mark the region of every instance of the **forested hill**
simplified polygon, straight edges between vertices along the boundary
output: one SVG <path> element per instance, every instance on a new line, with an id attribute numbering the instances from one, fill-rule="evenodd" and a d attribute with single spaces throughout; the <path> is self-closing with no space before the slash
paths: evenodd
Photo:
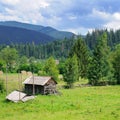
<path id="1" fill-rule="evenodd" d="M 36 58 L 45 59 L 51 56 L 53 56 L 56 58 L 66 58 L 68 55 L 70 50 L 74 44 L 75 42 L 77 37 L 71 37 L 71 39 L 66 39 L 56 40 L 55 37 L 51 37 L 49 34 L 52 32 L 49 32 L 53 30 L 53 32 L 54 36 L 58 36 L 57 35 L 54 28 L 48 27 L 39 26 L 22 23 L 14 22 L 0 22 L 1 26 L 0 24 L 0 50 L 7 46 L 5 45 L 8 44 L 9 44 L 10 47 L 14 48 L 18 51 L 21 56 L 24 55 L 28 57 L 32 57 L 32 56 Z M 82 37 L 85 41 L 87 45 L 90 50 L 94 49 L 95 46 L 100 35 L 101 36 L 105 31 L 107 34 L 108 45 L 112 48 L 117 44 L 119 44 L 120 42 L 120 30 L 116 30 L 116 31 L 111 30 L 109 31 L 105 29 L 106 30 L 95 30 L 91 33 L 88 32 L 88 34 L 86 36 Z M 66 34 L 66 32 L 63 32 L 63 34 Z M 44 32 L 47 33 L 47 34 L 44 34 Z M 61 35 L 60 33 L 59 36 Z M 12 27 L 13 26 L 15 27 Z M 42 32 L 39 32 L 40 31 Z M 45 43 L 47 44 L 44 44 Z"/>
<path id="2" fill-rule="evenodd" d="M 60 31 L 56 29 L 49 26 L 45 27 L 40 25 L 36 25 L 25 23 L 18 22 L 14 21 L 6 21 L 4 22 L 0 22 L 0 25 L 10 27 L 23 28 L 24 29 L 31 30 L 35 32 L 39 32 L 41 34 L 42 33 L 55 39 L 56 40 L 61 40 L 65 38 L 69 38 L 68 39 L 75 35 L 76 34 L 74 34 L 70 32 L 64 31 Z M 7 33 L 6 31 L 6 35 L 7 37 Z"/>
<path id="3" fill-rule="evenodd" d="M 8 44 L 6 45 L 13 44 L 18 44 L 23 43 L 21 44 L 30 43 L 34 42 L 36 44 L 40 44 L 40 43 L 42 44 L 50 42 L 55 40 L 56 39 L 52 37 L 43 33 L 38 32 L 33 30 L 29 30 L 21 28 L 13 27 L 4 26 L 0 25 L 0 44 Z"/>

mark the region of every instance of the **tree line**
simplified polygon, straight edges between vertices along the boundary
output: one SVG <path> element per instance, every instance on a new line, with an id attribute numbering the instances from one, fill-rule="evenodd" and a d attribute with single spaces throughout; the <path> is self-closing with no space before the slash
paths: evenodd
<path id="1" fill-rule="evenodd" d="M 118 30 L 114 31 L 113 29 L 109 30 L 105 29 L 101 30 L 95 29 L 97 30 L 92 31 L 92 33 L 88 32 L 86 36 L 85 35 L 85 40 L 86 44 L 90 47 L 88 48 L 92 50 L 92 48 L 93 50 L 96 44 L 97 44 L 97 40 L 98 36 L 102 35 L 104 32 L 107 34 L 107 44 L 112 48 L 114 48 L 115 45 L 120 43 L 120 30 Z"/>
<path id="2" fill-rule="evenodd" d="M 31 45 L 31 43 L 25 44 L 10 44 L 9 47 L 11 48 L 15 48 L 18 52 L 20 56 L 26 56 L 28 58 L 33 57 L 37 59 L 46 59 L 50 57 L 51 56 L 55 57 L 57 59 L 66 58 L 68 55 L 70 49 L 74 43 L 75 39 L 69 39 L 71 40 L 63 39 L 65 40 L 61 40 L 52 42 L 45 44 L 34 44 L 34 41 Z M 1 50 L 7 46 L 5 45 L 0 45 L 0 50 Z"/>
<path id="3" fill-rule="evenodd" d="M 0 45 L 0 70 L 5 71 L 6 71 L 7 68 L 9 72 L 19 72 L 23 70 L 30 71 L 37 73 L 40 75 L 49 75 L 53 76 L 56 80 L 59 73 L 63 75 L 65 81 L 69 87 L 72 87 L 74 82 L 78 80 L 79 80 L 80 76 L 82 78 L 88 79 L 89 83 L 89 84 L 96 85 L 116 84 L 120 84 L 120 48 L 118 32 L 113 32 L 115 37 L 116 34 L 117 36 L 117 41 L 116 39 L 114 40 L 112 36 L 111 31 L 103 30 L 96 30 L 91 33 L 91 35 L 89 32 L 89 38 L 88 35 L 84 38 L 80 36 L 76 38 L 72 38 L 71 40 L 55 41 L 51 43 L 43 45 L 28 44 L 22 45 L 24 44 L 12 44 L 8 46 L 4 45 Z M 60 61 L 59 65 L 55 65 L 55 59 L 59 59 Z M 94 46 L 89 46 L 93 44 L 92 41 L 94 37 L 95 41 L 94 39 Z M 110 41 L 110 37 L 112 41 L 111 43 Z M 92 38 L 90 37 L 95 36 Z M 88 36 L 89 39 L 87 39 Z"/>
<path id="4" fill-rule="evenodd" d="M 115 46 L 111 48 L 108 43 L 109 36 L 108 36 L 107 32 L 104 32 L 100 35 L 99 33 L 96 37 L 96 43 L 93 49 L 91 51 L 88 47 L 84 40 L 80 37 L 78 39 L 73 46 L 69 54 L 69 58 L 66 61 L 65 66 L 64 79 L 70 87 L 71 87 L 76 80 L 79 80 L 80 76 L 82 78 L 88 79 L 90 85 L 101 85 L 116 84 L 120 84 L 120 44 L 116 44 Z"/>
<path id="5" fill-rule="evenodd" d="M 27 58 L 33 57 L 37 59 L 46 59 L 50 57 L 51 56 L 52 56 L 57 59 L 67 58 L 70 51 L 70 50 L 75 42 L 76 42 L 76 38 L 70 38 L 72 39 L 67 39 L 56 41 L 51 42 L 46 44 L 34 44 L 34 42 L 32 43 L 21 44 L 13 43 L 8 46 L 11 48 L 15 48 L 18 52 L 20 56 L 24 56 L 29 57 Z M 120 30 L 113 31 L 113 30 L 108 31 L 107 29 L 105 30 L 95 30 L 91 33 L 87 32 L 89 33 L 85 36 L 82 36 L 82 38 L 85 42 L 90 50 L 93 50 L 95 46 L 97 43 L 97 37 L 101 35 L 105 32 L 106 32 L 107 36 L 107 41 L 109 46 L 113 49 L 116 44 L 120 43 Z M 0 45 L 0 50 L 1 50 L 6 47 L 6 45 L 2 45 L 4 44 Z"/>

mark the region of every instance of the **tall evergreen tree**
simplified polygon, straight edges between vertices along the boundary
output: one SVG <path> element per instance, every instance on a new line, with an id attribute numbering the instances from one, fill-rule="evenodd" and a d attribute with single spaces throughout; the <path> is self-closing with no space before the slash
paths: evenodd
<path id="1" fill-rule="evenodd" d="M 78 80 L 79 80 L 78 68 L 78 64 L 76 55 L 72 56 L 74 57 L 69 58 L 66 60 L 64 74 L 63 73 L 64 80 L 70 88 L 71 87 L 72 87 L 74 82 Z"/>
<path id="2" fill-rule="evenodd" d="M 114 71 L 114 77 L 117 81 L 117 84 L 120 84 L 120 44 L 116 45 L 116 47 L 114 51 L 113 50 L 112 60 Z"/>
<path id="3" fill-rule="evenodd" d="M 94 50 L 93 55 L 93 56 L 89 65 L 88 76 L 89 82 L 94 85 L 96 85 L 100 83 L 100 81 L 104 81 L 108 80 L 106 81 L 110 80 L 110 79 L 112 75 L 111 70 L 112 70 L 111 67 L 110 62 L 108 56 L 109 58 L 109 48 L 107 44 L 107 35 L 108 34 L 104 33 L 98 38 L 98 42 Z"/>
<path id="4" fill-rule="evenodd" d="M 70 52 L 70 56 L 74 56 L 72 55 L 76 54 L 78 60 L 78 64 L 79 76 L 83 77 L 82 78 L 87 76 L 88 64 L 89 54 L 87 46 L 85 43 L 85 41 L 80 37 L 78 37 L 78 38 Z"/>

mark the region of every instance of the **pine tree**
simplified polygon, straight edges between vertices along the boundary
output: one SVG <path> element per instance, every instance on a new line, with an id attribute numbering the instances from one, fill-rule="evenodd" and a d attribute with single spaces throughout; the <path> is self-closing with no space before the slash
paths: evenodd
<path id="1" fill-rule="evenodd" d="M 88 64 L 89 54 L 88 49 L 86 45 L 84 40 L 80 37 L 79 36 L 76 42 L 70 52 L 70 56 L 73 56 L 75 54 L 76 55 L 78 60 L 78 64 L 79 76 L 82 76 L 80 77 L 85 78 L 87 76 Z"/>
<path id="2" fill-rule="evenodd" d="M 114 71 L 114 77 L 117 81 L 117 84 L 120 84 L 120 44 L 116 45 L 116 47 L 114 51 L 113 50 L 112 60 Z"/>
<path id="3" fill-rule="evenodd" d="M 104 33 L 98 38 L 98 42 L 94 50 L 93 55 L 93 56 L 89 65 L 88 75 L 89 83 L 94 84 L 92 85 L 96 85 L 100 83 L 100 82 L 104 82 L 105 84 L 105 82 L 110 80 L 112 76 L 111 70 L 112 70 L 110 62 L 108 56 L 109 58 L 109 52 L 110 54 L 109 48 L 107 44 L 107 35 L 108 34 Z"/>
<path id="4" fill-rule="evenodd" d="M 65 66 L 65 70 L 63 75 L 64 79 L 64 80 L 70 88 L 74 85 L 72 84 L 79 79 L 78 68 L 78 64 L 76 55 L 75 54 L 72 58 L 68 58 L 66 61 Z"/>

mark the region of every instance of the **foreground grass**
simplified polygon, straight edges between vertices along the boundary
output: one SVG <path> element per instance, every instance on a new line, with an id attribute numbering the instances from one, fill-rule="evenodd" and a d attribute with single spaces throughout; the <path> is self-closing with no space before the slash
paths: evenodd
<path id="1" fill-rule="evenodd" d="M 106 86 L 104 87 L 89 87 L 70 89 L 66 89 L 59 90 L 63 93 L 62 94 L 61 96 L 53 96 L 55 95 L 49 96 L 44 96 L 40 95 L 36 97 L 36 99 L 25 103 L 19 102 L 21 103 L 16 103 L 6 102 L 5 99 L 5 95 L 3 94 L 0 95 L 0 120 L 27 120 L 27 119 L 31 120 L 35 119 L 36 120 L 119 120 L 120 118 L 120 86 Z"/>

